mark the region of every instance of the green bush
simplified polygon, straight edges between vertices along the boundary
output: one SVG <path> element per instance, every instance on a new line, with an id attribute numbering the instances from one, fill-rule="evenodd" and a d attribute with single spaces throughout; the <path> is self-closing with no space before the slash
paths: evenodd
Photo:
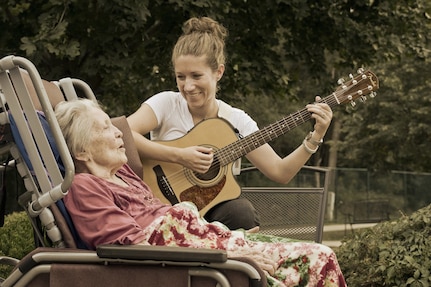
<path id="1" fill-rule="evenodd" d="M 24 257 L 29 252 L 34 249 L 34 241 L 31 223 L 30 222 L 25 212 L 15 212 L 6 216 L 4 226 L 0 228 L 0 256 L 8 256 L 20 259 Z M 13 267 L 5 265 L 0 265 L 0 278 L 5 278 L 12 271 Z"/>
<path id="2" fill-rule="evenodd" d="M 413 286 L 422 287 L 431 286 L 431 278 L 430 274 L 431 266 L 431 205 L 417 211 L 409 216 L 403 216 L 397 220 L 380 223 L 372 228 L 366 229 L 355 233 L 348 239 L 344 241 L 337 251 L 338 260 L 345 276 L 347 282 L 350 287 L 361 286 L 377 287 L 378 286 Z"/>

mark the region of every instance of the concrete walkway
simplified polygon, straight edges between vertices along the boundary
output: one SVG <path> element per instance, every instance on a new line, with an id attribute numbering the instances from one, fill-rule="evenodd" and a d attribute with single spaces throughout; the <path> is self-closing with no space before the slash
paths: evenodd
<path id="1" fill-rule="evenodd" d="M 323 239 L 322 244 L 326 245 L 330 247 L 338 247 L 341 245 L 341 241 L 339 241 L 325 240 L 325 236 L 324 233 L 326 232 L 343 231 L 350 232 L 355 229 L 360 229 L 373 227 L 377 223 L 364 223 L 362 224 L 351 224 L 353 225 L 347 224 L 343 224 L 325 225 L 323 229 Z"/>
<path id="2" fill-rule="evenodd" d="M 340 231 L 356 229 L 367 228 L 372 227 L 376 225 L 376 223 L 362 223 L 360 224 L 351 224 L 353 225 L 347 224 L 336 224 L 332 225 L 328 224 L 329 225 L 324 225 L 323 231 L 325 232 Z"/>

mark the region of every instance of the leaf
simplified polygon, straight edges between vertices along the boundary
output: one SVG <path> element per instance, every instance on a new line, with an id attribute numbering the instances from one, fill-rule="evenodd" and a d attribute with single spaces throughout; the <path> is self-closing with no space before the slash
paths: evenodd
<path id="1" fill-rule="evenodd" d="M 408 255 L 405 255 L 404 258 L 407 262 L 413 265 L 414 263 L 415 265 L 415 261 L 414 258 Z"/>
<path id="2" fill-rule="evenodd" d="M 36 51 L 36 46 L 30 41 L 28 37 L 25 37 L 21 38 L 21 40 L 22 43 L 19 48 L 26 52 L 27 55 L 30 56 Z"/>

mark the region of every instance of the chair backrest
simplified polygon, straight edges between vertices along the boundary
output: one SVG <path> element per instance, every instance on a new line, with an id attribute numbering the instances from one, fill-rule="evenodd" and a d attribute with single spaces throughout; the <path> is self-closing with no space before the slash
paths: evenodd
<path id="1" fill-rule="evenodd" d="M 46 80 L 41 79 L 44 88 L 50 104 L 53 108 L 60 102 L 66 100 L 62 92 L 57 85 Z M 21 75 L 23 79 L 29 95 L 33 103 L 35 109 L 40 111 L 44 110 L 38 96 L 35 86 L 27 70 L 20 69 Z"/>
<path id="2" fill-rule="evenodd" d="M 72 159 L 60 130 L 53 111 L 53 107 L 47 94 L 47 90 L 51 90 L 47 82 L 42 81 L 38 72 L 32 63 L 25 58 L 10 56 L 0 60 L 0 85 L 4 94 L 5 100 L 3 109 L 8 112 L 8 118 L 12 118 L 21 139 L 28 155 L 28 159 L 31 163 L 35 178 L 40 186 L 42 193 L 50 192 L 56 185 L 63 185 L 61 188 L 62 192 L 67 192 L 68 186 L 72 181 L 74 174 L 74 167 Z M 51 148 L 54 143 L 65 168 L 64 176 L 62 175 L 58 167 L 56 156 Z M 48 127 L 51 132 L 52 141 L 51 146 L 45 131 Z M 59 94 L 54 94 L 57 99 Z"/>
<path id="3" fill-rule="evenodd" d="M 61 247 L 86 248 L 73 228 L 73 224 L 61 200 L 68 190 L 74 175 L 74 165 L 52 109 L 61 101 L 77 99 L 79 95 L 96 101 L 93 91 L 85 82 L 77 79 L 65 78 L 55 82 L 50 82 L 42 79 L 33 64 L 25 58 L 10 56 L 0 60 L 0 86 L 4 94 L 2 101 L 3 109 L 8 115 L 4 119 L 9 119 L 15 142 L 10 151 L 16 161 L 18 170 L 24 181 L 27 193 L 21 197 L 20 202 L 25 207 L 31 218 L 40 217 L 43 225 L 48 226 L 48 235 L 53 243 Z M 132 134 L 124 116 L 111 119 L 113 124 L 121 130 L 130 166 L 142 178 L 142 164 L 135 146 Z M 43 234 L 38 234 L 39 240 L 43 245 Z"/>
<path id="4" fill-rule="evenodd" d="M 327 170 L 323 168 L 317 167 L 304 166 L 296 177 L 303 176 L 308 183 L 306 187 L 295 184 L 288 186 L 268 186 L 268 180 L 254 167 L 243 169 L 240 179 L 242 183 L 242 191 L 241 196 L 250 200 L 259 212 L 260 216 L 260 232 L 266 234 L 285 237 L 300 240 L 307 240 L 322 243 L 324 222 L 326 208 L 328 181 Z M 257 186 L 258 181 L 261 185 Z"/>
<path id="5" fill-rule="evenodd" d="M 11 56 L 0 59 L 0 86 L 4 95 L 2 99 L 3 111 L 8 115 L 1 119 L 10 119 L 11 127 L 14 132 L 15 145 L 11 145 L 10 152 L 15 160 L 18 171 L 23 179 L 27 192 L 20 197 L 19 201 L 25 208 L 31 219 L 39 218 L 46 229 L 48 236 L 55 245 L 63 246 L 62 237 L 51 211 L 48 207 L 52 205 L 66 194 L 74 176 L 74 164 L 55 117 L 52 105 L 48 96 L 47 90 L 58 99 L 61 93 L 55 93 L 55 87 L 42 80 L 36 68 L 31 62 L 24 58 Z M 64 170 L 60 170 L 58 163 L 61 160 Z M 39 233 L 40 239 L 43 243 L 43 237 Z M 41 108 L 39 112 L 36 108 Z"/>
<path id="6" fill-rule="evenodd" d="M 324 204 L 325 190 L 322 188 L 303 188 L 281 187 L 243 187 L 241 196 L 250 200 L 259 212 L 260 216 L 260 231 L 261 233 L 301 240 L 305 240 L 318 242 L 322 242 L 323 224 L 320 219 L 324 217 Z"/>

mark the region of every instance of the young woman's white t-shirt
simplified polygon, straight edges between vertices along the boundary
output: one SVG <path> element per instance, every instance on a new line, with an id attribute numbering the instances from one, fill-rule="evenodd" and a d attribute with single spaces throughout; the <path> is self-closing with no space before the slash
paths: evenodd
<path id="1" fill-rule="evenodd" d="M 167 91 L 156 94 L 144 102 L 151 107 L 155 114 L 159 125 L 150 134 L 152 140 L 175 140 L 187 134 L 194 126 L 192 115 L 189 111 L 186 100 L 183 97 L 179 92 Z M 218 116 L 226 119 L 238 131 L 241 136 L 246 136 L 258 130 L 258 127 L 256 123 L 250 116 L 240 109 L 228 106 L 228 111 L 226 111 L 226 105 L 221 100 L 217 99 L 219 106 Z M 221 107 L 223 104 L 225 107 Z"/>
<path id="2" fill-rule="evenodd" d="M 174 140 L 186 135 L 194 126 L 192 115 L 189 111 L 186 100 L 183 97 L 179 92 L 167 91 L 156 94 L 144 102 L 151 107 L 155 114 L 159 125 L 152 131 L 150 133 L 151 140 L 160 140 L 158 141 Z M 237 108 L 234 108 L 220 100 L 217 99 L 219 107 L 218 116 L 223 118 L 229 122 L 233 127 L 238 136 L 246 136 L 258 130 L 258 127 L 255 121 L 247 114 L 243 111 Z M 233 174 L 237 175 L 240 173 L 241 165 L 241 157 L 233 163 L 232 170 Z"/>

